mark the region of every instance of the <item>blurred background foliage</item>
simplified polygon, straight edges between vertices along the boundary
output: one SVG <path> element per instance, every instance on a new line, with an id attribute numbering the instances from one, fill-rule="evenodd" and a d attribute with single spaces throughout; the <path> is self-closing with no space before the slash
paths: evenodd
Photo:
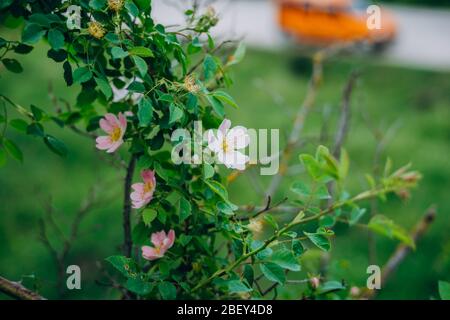
<path id="1" fill-rule="evenodd" d="M 437 280 L 450 280 L 450 225 L 448 193 L 450 182 L 449 145 L 450 139 L 450 78 L 448 73 L 422 71 L 382 65 L 370 57 L 343 57 L 325 62 L 324 77 L 313 112 L 306 122 L 305 137 L 312 137 L 300 152 L 313 152 L 318 144 L 316 138 L 321 134 L 333 134 L 339 114 L 342 90 L 351 71 L 358 70 L 362 73 L 352 99 L 353 116 L 350 134 L 346 146 L 351 158 L 351 178 L 347 187 L 351 190 L 367 187 L 363 174 L 373 170 L 373 160 L 377 142 L 373 134 L 374 129 L 383 135 L 392 126 L 397 128 L 382 157 L 389 155 L 397 167 L 412 161 L 414 168 L 423 172 L 424 179 L 407 202 L 391 199 L 388 205 L 379 205 L 379 212 L 408 228 L 412 228 L 431 204 L 436 204 L 438 211 L 437 220 L 419 244 L 416 251 L 409 255 L 378 297 L 382 299 L 426 299 L 437 296 Z M 48 131 L 65 141 L 70 151 L 66 160 L 54 155 L 41 143 L 9 129 L 6 135 L 13 138 L 24 152 L 25 158 L 23 164 L 10 159 L 0 171 L 0 274 L 14 280 L 24 279 L 26 285 L 37 288 L 45 296 L 51 298 L 118 298 L 118 292 L 98 285 L 95 281 L 102 277 L 97 262 L 118 252 L 122 239 L 121 210 L 123 171 L 107 164 L 103 155 L 95 151 L 94 142 L 53 125 Z M 234 70 L 234 86 L 229 90 L 240 106 L 239 110 L 228 110 L 232 123 L 252 128 L 281 128 L 282 140 L 287 135 L 294 115 L 304 96 L 311 71 L 311 62 L 292 50 L 279 53 L 249 50 L 246 60 Z M 67 88 L 62 77 L 62 67 L 47 59 L 45 45 L 38 45 L 30 55 L 20 57 L 25 71 L 20 74 L 12 74 L 0 68 L 0 93 L 27 107 L 32 103 L 46 111 L 53 108 L 49 92 L 74 104 L 76 90 Z M 66 260 L 66 264 L 78 264 L 82 270 L 82 290 L 64 291 L 58 296 L 57 283 L 57 268 L 50 253 L 39 239 L 39 222 L 48 212 L 49 204 L 53 207 L 53 218 L 65 235 L 69 235 L 72 223 L 90 188 L 96 185 L 101 205 L 88 213 L 80 226 L 79 234 Z M 368 261 L 367 231 L 339 225 L 327 273 L 330 278 L 341 279 L 352 285 L 365 286 Z M 230 198 L 237 204 L 262 204 L 262 198 L 248 176 L 241 176 L 230 188 Z M 396 241 L 377 237 L 377 259 L 381 266 L 397 246 Z M 305 259 L 299 279 L 319 271 L 321 254 L 312 250 Z M 58 235 L 50 230 L 48 234 L 50 241 L 60 248 L 64 245 Z M 287 289 L 280 293 L 281 298 L 300 298 L 293 295 L 300 290 Z M 281 190 L 287 190 L 295 177 L 285 179 Z M 263 182 L 267 183 L 271 177 L 264 177 Z"/>

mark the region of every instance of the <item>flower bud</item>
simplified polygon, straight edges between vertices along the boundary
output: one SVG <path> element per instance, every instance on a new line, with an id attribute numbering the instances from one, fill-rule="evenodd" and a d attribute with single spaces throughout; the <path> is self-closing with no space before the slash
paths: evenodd
<path id="1" fill-rule="evenodd" d="M 353 297 L 359 297 L 361 292 L 360 288 L 359 288 L 355 286 L 351 287 L 350 291 L 350 295 Z"/>
<path id="2" fill-rule="evenodd" d="M 317 289 L 319 287 L 320 283 L 320 279 L 317 277 L 312 277 L 310 280 L 310 284 L 312 288 Z"/>

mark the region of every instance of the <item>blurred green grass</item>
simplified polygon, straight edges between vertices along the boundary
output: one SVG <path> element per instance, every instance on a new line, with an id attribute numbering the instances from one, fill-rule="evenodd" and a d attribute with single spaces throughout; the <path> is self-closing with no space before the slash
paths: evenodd
<path id="1" fill-rule="evenodd" d="M 380 298 L 412 299 L 436 297 L 438 279 L 450 280 L 450 239 L 448 231 L 450 223 L 447 193 L 450 180 L 449 153 L 450 74 L 404 69 L 382 65 L 368 58 L 353 57 L 329 60 L 325 65 L 324 77 L 313 112 L 307 120 L 304 134 L 308 137 L 316 136 L 320 133 L 324 109 L 331 116 L 326 128 L 330 135 L 334 132 L 340 104 L 342 89 L 351 71 L 356 69 L 362 72 L 352 100 L 353 115 L 350 134 L 346 147 L 351 157 L 351 179 L 347 187 L 354 191 L 365 188 L 364 173 L 371 171 L 376 142 L 368 128 L 369 124 L 384 132 L 393 123 L 399 123 L 399 128 L 386 151 L 397 167 L 412 161 L 414 167 L 423 173 L 424 179 L 410 201 L 403 203 L 394 199 L 379 207 L 380 212 L 410 229 L 430 204 L 437 204 L 438 218 L 415 252 L 408 256 L 381 294 Z M 10 160 L 0 173 L 0 275 L 17 280 L 23 275 L 34 274 L 40 279 L 42 293 L 51 298 L 58 297 L 55 288 L 56 268 L 49 253 L 39 240 L 38 220 L 45 214 L 44 206 L 50 195 L 55 209 L 55 218 L 65 234 L 69 234 L 71 222 L 91 186 L 97 184 L 110 200 L 101 207 L 91 212 L 81 224 L 79 236 L 67 260 L 67 264 L 79 264 L 82 268 L 83 290 L 67 292 L 64 298 L 112 298 L 117 296 L 93 282 L 100 276 L 95 262 L 118 252 L 122 239 L 120 190 L 123 172 L 106 164 L 95 151 L 93 142 L 67 131 L 63 132 L 55 126 L 50 128 L 51 133 L 65 141 L 70 150 L 68 159 L 62 159 L 50 153 L 42 142 L 18 135 L 12 129 L 7 132 L 24 150 L 25 162 L 20 164 Z M 311 66 L 294 52 L 275 53 L 250 50 L 244 62 L 233 70 L 234 86 L 229 90 L 240 106 L 239 110 L 228 110 L 234 124 L 254 128 L 280 128 L 282 140 L 288 133 L 295 113 L 305 94 Z M 52 108 L 48 95 L 48 87 L 51 82 L 55 94 L 73 103 L 78 90 L 66 88 L 62 76 L 62 66 L 53 64 L 45 55 L 45 50 L 39 46 L 31 55 L 21 58 L 26 72 L 16 75 L 0 70 L 0 93 L 27 107 L 32 103 L 48 111 Z M 366 232 L 339 226 L 332 256 L 334 262 L 330 267 L 329 274 L 355 285 L 364 286 L 368 262 Z M 238 204 L 250 203 L 261 204 L 264 200 L 246 176 L 241 176 L 230 188 L 231 199 Z M 392 240 L 377 238 L 378 259 L 381 265 L 398 244 Z M 297 152 L 311 152 L 318 143 L 310 143 Z M 281 189 L 285 191 L 296 177 L 286 178 Z M 292 290 L 286 290 L 281 296 L 295 298 Z M 267 184 L 270 178 L 264 177 L 262 183 Z M 298 163 L 296 156 L 291 164 Z"/>

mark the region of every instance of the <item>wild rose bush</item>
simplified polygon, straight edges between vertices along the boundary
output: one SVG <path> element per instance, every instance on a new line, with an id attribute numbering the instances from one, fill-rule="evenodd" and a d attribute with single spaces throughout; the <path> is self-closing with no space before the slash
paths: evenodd
<path id="1" fill-rule="evenodd" d="M 406 167 L 393 172 L 388 164 L 383 177 L 377 181 L 369 177 L 369 189 L 351 196 L 346 190 L 344 182 L 349 172 L 349 158 L 344 151 L 338 159 L 322 146 L 318 146 L 316 155 L 302 154 L 298 161 L 305 167 L 307 175 L 301 176 L 292 187 L 294 195 L 292 216 L 287 223 L 270 214 L 270 200 L 265 209 L 254 214 L 246 213 L 227 196 L 227 174 L 235 174 L 232 169 L 245 170 L 248 159 L 240 150 L 248 145 L 244 127 L 232 132 L 230 122 L 225 117 L 226 109 L 238 105 L 223 89 L 233 84 L 227 71 L 244 57 L 244 46 L 226 42 L 216 43 L 209 31 L 219 22 L 214 10 L 193 7 L 185 12 L 186 26 L 165 26 L 155 23 L 151 15 L 150 0 L 77 0 L 65 1 L 5 0 L 0 5 L 0 22 L 11 27 L 23 28 L 21 39 L 0 39 L 0 58 L 5 68 L 12 72 L 22 72 L 18 55 L 29 53 L 41 38 L 49 44 L 48 56 L 62 72 L 67 85 L 81 84 L 76 106 L 50 114 L 33 105 L 28 109 L 15 103 L 13 97 L 1 96 L 7 108 L 1 119 L 5 129 L 1 139 L 0 155 L 22 159 L 20 148 L 7 137 L 9 126 L 21 129 L 25 134 L 42 139 L 51 150 L 64 157 L 68 149 L 59 139 L 46 133 L 45 124 L 52 121 L 64 128 L 89 137 L 86 141 L 115 159 L 120 153 L 127 162 L 124 189 L 123 226 L 124 238 L 123 253 L 106 258 L 121 274 L 121 285 L 134 297 L 153 299 L 198 298 L 204 299 L 266 297 L 258 282 L 263 277 L 275 286 L 283 286 L 289 274 L 301 271 L 300 259 L 306 250 L 316 247 L 324 251 L 330 250 L 334 226 L 338 218 L 351 225 L 355 224 L 365 211 L 358 203 L 371 198 L 383 198 L 390 193 L 403 193 L 415 185 L 420 176 Z M 226 174 L 219 174 L 218 166 L 206 163 L 197 165 L 182 164 L 176 165 L 171 161 L 170 150 L 180 142 L 171 140 L 172 132 L 181 128 L 193 132 L 193 121 L 201 121 L 206 129 L 220 129 L 208 137 L 210 149 L 229 170 Z M 413 245 L 407 233 L 384 216 L 370 221 L 371 229 Z M 319 277 L 312 276 L 306 290 L 297 294 L 313 298 L 331 290 L 349 291 L 337 280 L 321 284 Z M 78 29 L 76 17 L 67 13 L 72 5 L 78 6 L 80 15 Z M 262 230 L 263 223 L 271 229 L 264 239 L 254 237 Z M 140 216 L 139 223 L 131 226 L 130 215 Z M 234 164 L 226 159 L 240 157 L 239 164 Z M 18 112 L 22 117 L 10 120 L 13 112 Z M 328 187 L 335 186 L 331 194 Z"/>

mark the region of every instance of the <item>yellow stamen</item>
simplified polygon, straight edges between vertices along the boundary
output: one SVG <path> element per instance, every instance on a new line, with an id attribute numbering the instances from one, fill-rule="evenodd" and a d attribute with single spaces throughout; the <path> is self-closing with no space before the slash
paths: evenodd
<path id="1" fill-rule="evenodd" d="M 111 140 L 114 142 L 118 141 L 121 137 L 121 129 L 118 127 L 114 127 L 114 128 L 111 133 L 110 136 Z"/>
<path id="2" fill-rule="evenodd" d="M 98 39 L 102 39 L 105 34 L 105 30 L 101 24 L 95 21 L 91 22 L 89 22 L 88 27 L 88 32 L 94 37 Z"/>
<path id="3" fill-rule="evenodd" d="M 224 139 L 222 143 L 222 148 L 224 153 L 228 153 L 226 152 L 228 151 L 229 147 L 226 140 Z"/>
<path id="4" fill-rule="evenodd" d="M 151 182 L 146 182 L 144 185 L 144 193 L 146 193 L 150 192 L 153 188 L 153 183 Z"/>

